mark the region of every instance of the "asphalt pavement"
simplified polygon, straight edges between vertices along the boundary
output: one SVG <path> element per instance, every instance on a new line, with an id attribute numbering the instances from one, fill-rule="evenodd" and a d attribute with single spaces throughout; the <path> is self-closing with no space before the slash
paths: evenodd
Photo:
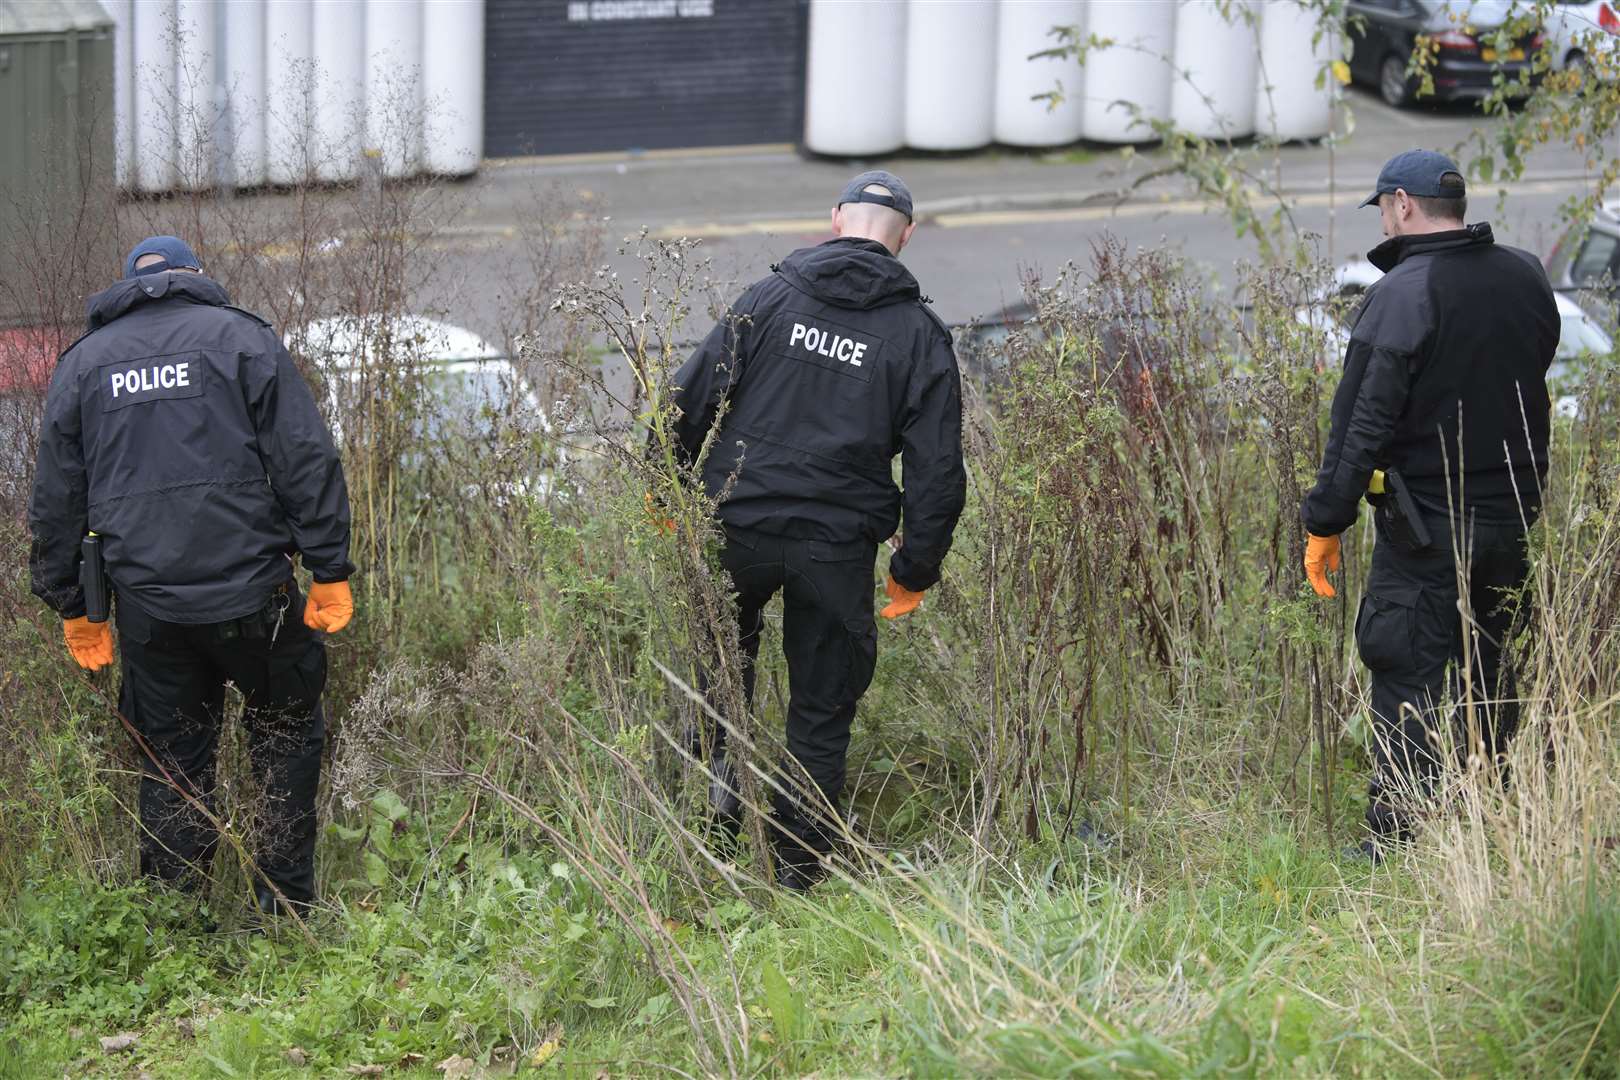
<path id="1" fill-rule="evenodd" d="M 1221 210 L 1194 197 L 1185 178 L 1143 179 L 1167 164 L 1163 153 L 1148 147 L 1127 155 L 1112 147 L 1083 146 L 1047 154 L 996 150 L 960 155 L 907 154 L 857 161 L 806 158 L 788 146 L 497 161 L 462 187 L 467 208 L 436 240 L 442 271 L 421 302 L 482 333 L 493 335 L 502 327 L 516 245 L 538 199 L 579 219 L 601 222 L 610 241 L 647 229 L 653 237 L 699 237 L 719 276 L 745 284 L 790 250 L 830 237 L 830 204 L 849 175 L 866 168 L 888 168 L 906 179 L 915 196 L 919 228 L 903 256 L 942 317 L 955 324 L 996 310 L 1017 297 L 1022 273 L 1050 276 L 1069 260 L 1085 262 L 1096 240 L 1109 232 L 1133 246 L 1169 246 L 1226 278 L 1235 263 L 1258 256 L 1253 240 L 1239 240 Z M 1329 262 L 1354 257 L 1380 241 L 1377 211 L 1356 209 L 1387 157 L 1415 146 L 1451 151 L 1496 123 L 1466 105 L 1393 110 L 1373 96 L 1353 89 L 1346 98 L 1354 129 L 1326 143 L 1289 145 L 1255 154 L 1257 179 L 1281 193 L 1291 215 Z M 1561 205 L 1590 188 L 1592 175 L 1574 148 L 1549 147 L 1535 152 L 1524 180 L 1508 185 L 1472 185 L 1469 219 L 1492 221 L 1500 239 L 1545 255 L 1562 229 Z M 627 279 L 637 272 L 634 259 L 609 256 L 607 263 Z"/>

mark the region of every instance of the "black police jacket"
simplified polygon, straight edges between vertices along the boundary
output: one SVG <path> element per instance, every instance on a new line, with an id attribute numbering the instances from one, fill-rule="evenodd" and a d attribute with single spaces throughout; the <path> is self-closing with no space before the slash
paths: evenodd
<path id="1" fill-rule="evenodd" d="M 268 322 L 231 306 L 224 288 L 201 274 L 170 271 L 123 280 L 88 300 L 90 330 L 60 357 L 48 392 L 30 509 L 32 590 L 67 619 L 85 614 L 79 578 L 80 543 L 87 530 L 100 534 L 109 576 L 121 602 L 132 602 L 151 616 L 178 623 L 215 623 L 254 613 L 292 574 L 291 554 L 299 553 L 317 581 L 338 581 L 349 576 L 350 511 L 341 463 L 314 398 Z"/>
<path id="2" fill-rule="evenodd" d="M 1526 252 L 1495 243 L 1489 224 L 1437 233 L 1393 237 L 1369 253 L 1370 260 L 1387 274 L 1369 292 L 1353 324 L 1343 374 L 1332 403 L 1330 436 L 1316 483 L 1303 502 L 1302 519 L 1310 534 L 1334 536 L 1352 524 L 1374 469 L 1397 469 L 1420 505 L 1443 515 L 1452 506 L 1484 523 L 1512 524 L 1538 516 L 1548 460 L 1550 402 L 1545 379 L 1559 340 L 1560 320 L 1548 279 L 1538 259 Z"/>
<path id="3" fill-rule="evenodd" d="M 791 253 L 769 277 L 749 287 L 675 376 L 679 439 L 689 462 L 697 460 L 718 414 L 719 426 L 701 472 L 707 491 L 720 499 L 719 516 L 729 526 L 827 542 L 882 541 L 893 534 L 904 515 L 904 543 L 889 564 L 894 579 L 917 592 L 936 583 L 966 496 L 962 454 L 960 380 L 949 332 L 923 302 L 915 277 L 879 242 L 844 237 Z M 901 454 L 904 493 L 895 484 L 892 461 Z"/>

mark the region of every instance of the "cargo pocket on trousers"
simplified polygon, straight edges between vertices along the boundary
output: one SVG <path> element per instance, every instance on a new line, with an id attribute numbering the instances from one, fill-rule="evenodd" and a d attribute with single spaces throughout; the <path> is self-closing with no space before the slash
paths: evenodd
<path id="1" fill-rule="evenodd" d="M 1414 589 L 1382 589 L 1376 593 L 1369 591 L 1362 597 L 1356 621 L 1355 635 L 1359 653 L 1364 664 L 1372 671 L 1386 671 L 1409 669 L 1414 665 L 1415 612 L 1421 592 Z"/>
<path id="2" fill-rule="evenodd" d="M 852 620 L 844 623 L 850 650 L 850 664 L 846 687 L 846 701 L 853 703 L 859 700 L 871 684 L 875 670 L 877 650 L 877 634 L 875 621 L 869 618 Z"/>
<path id="3" fill-rule="evenodd" d="M 311 710 L 319 702 L 327 677 L 327 655 L 324 643 L 315 639 L 305 654 L 298 659 L 293 668 L 294 673 L 303 692 L 302 702 Z"/>
<path id="4" fill-rule="evenodd" d="M 139 645 L 151 644 L 155 636 L 156 625 L 153 619 L 131 602 L 115 595 L 112 617 L 121 642 L 129 642 Z"/>

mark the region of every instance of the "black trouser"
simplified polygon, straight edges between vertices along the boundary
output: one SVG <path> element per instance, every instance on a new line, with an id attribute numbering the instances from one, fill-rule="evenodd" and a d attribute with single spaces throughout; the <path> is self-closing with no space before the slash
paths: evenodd
<path id="1" fill-rule="evenodd" d="M 876 630 L 873 603 L 876 545 L 866 541 L 835 543 L 795 539 L 728 527 L 721 560 L 736 589 L 745 694 L 751 704 L 764 608 L 778 591 L 783 592 L 783 648 L 788 667 L 790 696 L 786 721 L 787 750 L 829 804 L 836 807 L 844 784 L 847 747 L 858 700 L 870 684 L 876 663 Z M 832 843 L 813 808 L 793 796 L 801 777 L 783 779 L 782 788 L 790 794 L 773 796 L 773 807 L 780 826 L 817 850 L 828 851 Z M 724 731 L 715 732 L 716 758 L 723 758 Z"/>
<path id="2" fill-rule="evenodd" d="M 216 757 L 228 681 L 244 695 L 249 759 L 262 802 L 249 843 L 256 867 L 293 904 L 305 905 L 314 899 L 315 804 L 325 731 L 320 699 L 327 673 L 323 636 L 303 625 L 303 600 L 291 585 L 259 613 L 225 623 L 190 625 L 156 620 L 126 601 L 117 605 L 123 680 L 119 706 L 146 745 L 136 744 L 143 770 L 139 794 L 141 872 L 181 888 L 201 889 L 220 837 L 192 798 L 214 812 Z M 275 894 L 256 873 L 253 884 L 261 910 L 276 910 Z M 285 602 L 278 631 L 276 614 Z"/>
<path id="3" fill-rule="evenodd" d="M 1519 710 L 1515 673 L 1502 654 L 1528 616 L 1529 603 L 1519 596 L 1529 570 L 1523 529 L 1518 525 L 1470 524 L 1459 538 L 1467 569 L 1466 621 L 1459 609 L 1459 573 L 1454 555 L 1452 525 L 1446 516 L 1424 515 L 1433 542 L 1417 551 L 1395 541 L 1380 515 L 1369 577 L 1356 622 L 1356 639 L 1362 660 L 1371 671 L 1375 740 L 1375 765 L 1366 820 L 1376 835 L 1404 839 L 1412 825 L 1397 792 L 1421 795 L 1430 789 L 1441 767 L 1437 731 L 1448 721 L 1459 753 L 1469 754 L 1471 738 L 1479 738 L 1481 752 L 1498 761 L 1517 725 Z M 1474 729 L 1462 704 L 1442 717 L 1443 702 L 1464 700 L 1460 682 L 1466 644 L 1471 675 Z"/>

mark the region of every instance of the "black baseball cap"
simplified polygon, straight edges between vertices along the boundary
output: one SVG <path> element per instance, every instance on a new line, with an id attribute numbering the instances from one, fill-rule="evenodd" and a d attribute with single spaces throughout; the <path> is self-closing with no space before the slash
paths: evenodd
<path id="1" fill-rule="evenodd" d="M 880 169 L 861 173 L 854 177 L 846 184 L 835 205 L 841 206 L 847 203 L 869 203 L 885 206 L 904 214 L 910 222 L 913 217 L 913 202 L 910 190 L 900 178 L 889 172 Z M 876 185 L 886 188 L 891 194 L 887 195 L 875 192 L 866 192 L 865 187 Z"/>
<path id="2" fill-rule="evenodd" d="M 176 236 L 159 235 L 146 238 L 133 247 L 126 259 L 123 276 L 127 278 L 179 268 L 200 270 L 200 262 L 190 246 Z M 136 270 L 136 262 L 145 255 L 160 255 L 162 260 Z"/>
<path id="3" fill-rule="evenodd" d="M 1395 155 L 1383 167 L 1378 175 L 1376 189 L 1360 206 L 1365 207 L 1377 204 L 1379 197 L 1401 189 L 1414 196 L 1455 198 L 1466 194 L 1465 181 L 1455 162 L 1443 154 L 1430 150 L 1414 149 Z"/>

